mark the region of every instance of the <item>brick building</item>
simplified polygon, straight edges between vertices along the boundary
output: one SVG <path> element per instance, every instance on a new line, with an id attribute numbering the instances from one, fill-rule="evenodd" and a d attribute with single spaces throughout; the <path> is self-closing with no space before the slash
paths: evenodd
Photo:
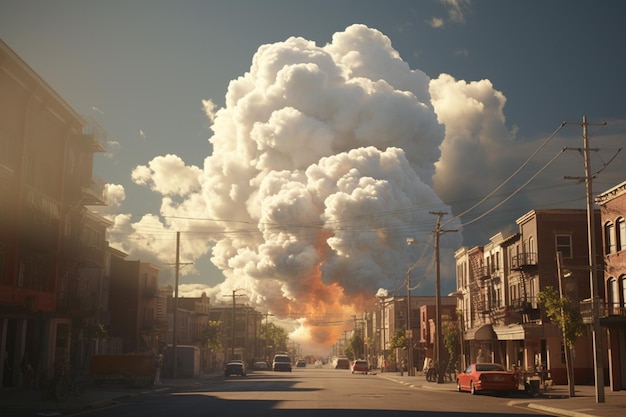
<path id="1" fill-rule="evenodd" d="M 612 390 L 626 389 L 626 357 L 626 181 L 600 194 L 596 199 L 596 203 L 600 206 L 601 216 L 604 265 L 604 286 L 606 293 L 605 302 L 600 315 L 600 324 L 606 328 L 608 341 L 609 381 Z"/>

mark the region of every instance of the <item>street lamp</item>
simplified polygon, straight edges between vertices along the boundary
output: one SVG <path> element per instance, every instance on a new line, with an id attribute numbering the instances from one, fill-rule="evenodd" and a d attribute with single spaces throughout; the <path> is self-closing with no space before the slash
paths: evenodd
<path id="1" fill-rule="evenodd" d="M 568 381 L 569 394 L 570 398 L 575 396 L 574 378 L 572 358 L 571 355 L 571 350 L 568 343 L 566 332 L 566 327 L 565 316 L 563 306 L 561 306 L 561 315 L 564 350 Z M 562 279 L 571 276 L 571 272 L 567 271 L 568 272 L 563 271 L 562 266 L 562 254 L 559 250 L 557 253 L 557 266 L 559 289 L 559 294 L 562 300 L 564 297 Z"/>

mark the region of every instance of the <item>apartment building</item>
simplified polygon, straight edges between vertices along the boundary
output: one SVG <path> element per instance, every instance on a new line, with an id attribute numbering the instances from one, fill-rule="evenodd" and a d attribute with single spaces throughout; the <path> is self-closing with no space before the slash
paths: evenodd
<path id="1" fill-rule="evenodd" d="M 91 332 L 107 312 L 98 307 L 103 295 L 97 292 L 101 285 L 106 244 L 104 233 L 110 223 L 89 210 L 87 206 L 107 204 L 104 182 L 93 177 L 93 153 L 105 151 L 107 133 L 93 121 L 82 117 L 6 44 L 0 40 L 0 356 L 7 360 L 0 361 L 1 386 L 19 385 L 21 381 L 19 362 L 28 351 L 35 373 L 44 376 L 50 375 L 60 363 L 71 361 L 73 365 L 80 366 L 81 358 L 75 358 L 73 352 L 89 350 Z"/>
<path id="2" fill-rule="evenodd" d="M 158 313 L 159 309 L 159 292 L 158 282 L 159 268 L 154 265 L 136 260 L 125 260 L 125 254 L 116 251 L 111 260 L 110 287 L 110 316 L 109 335 L 122 340 L 122 352 L 114 353 L 158 353 L 164 341 L 162 339 L 166 324 L 160 320 Z"/>
<path id="3" fill-rule="evenodd" d="M 601 218 L 604 265 L 604 272 L 603 276 L 606 295 L 605 301 L 600 309 L 600 325 L 605 327 L 607 332 L 607 353 L 609 370 L 608 374 L 611 389 L 616 391 L 626 388 L 626 356 L 626 181 L 600 194 L 596 199 L 596 203 L 600 206 Z"/>
<path id="4" fill-rule="evenodd" d="M 457 269 L 457 279 L 459 306 L 463 313 L 465 362 L 471 363 L 478 354 L 479 349 L 488 354 L 490 359 L 511 368 L 515 365 L 525 369 L 541 366 L 550 369 L 554 383 L 567 384 L 562 335 L 559 327 L 549 321 L 537 302 L 537 295 L 548 286 L 559 289 L 557 252 L 562 252 L 562 267 L 570 271 L 569 277 L 562 282 L 564 295 L 577 304 L 590 296 L 587 221 L 586 210 L 555 209 L 551 210 L 532 210 L 516 220 L 519 232 L 506 235 L 498 233 L 486 245 L 472 248 L 460 248 L 455 254 Z M 590 334 L 586 334 L 576 341 L 574 368 L 577 384 L 593 383 L 593 359 Z M 598 222 L 601 216 L 598 210 L 595 215 Z M 596 240 L 601 237 L 597 230 Z"/>
<path id="5" fill-rule="evenodd" d="M 372 314 L 365 316 L 373 322 L 365 325 L 371 329 L 375 346 L 371 354 L 378 359 L 372 364 L 381 368 L 386 359 L 388 370 L 395 370 L 399 362 L 403 359 L 408 363 L 412 363 L 414 368 L 421 370 L 426 357 L 434 359 L 435 353 L 436 296 L 410 296 L 410 310 L 407 307 L 407 296 L 402 296 L 380 297 Z M 398 329 L 404 331 L 404 335 L 409 327 L 411 331 L 410 345 L 406 350 L 402 349 L 392 350 L 390 343 Z M 452 296 L 442 296 L 440 300 L 441 304 L 441 315 L 450 317 L 456 321 L 456 298 Z M 442 359 L 446 364 L 448 360 L 447 350 L 442 348 Z M 412 360 L 408 360 L 408 354 L 413 355 Z M 410 311 L 410 321 L 406 320 Z"/>

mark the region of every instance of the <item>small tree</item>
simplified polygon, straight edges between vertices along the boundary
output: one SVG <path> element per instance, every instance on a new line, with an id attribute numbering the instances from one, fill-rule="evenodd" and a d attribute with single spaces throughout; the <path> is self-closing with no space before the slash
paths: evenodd
<path id="1" fill-rule="evenodd" d="M 394 349 L 397 348 L 401 348 L 405 347 L 406 342 L 405 337 L 405 330 L 403 329 L 396 329 L 394 336 L 391 339 L 389 343 L 390 343 L 390 348 Z"/>
<path id="2" fill-rule="evenodd" d="M 222 346 L 221 341 L 221 322 L 217 321 L 209 321 L 207 325 L 205 326 L 202 337 L 203 342 L 208 348 L 211 352 L 215 352 L 221 349 Z"/>
<path id="3" fill-rule="evenodd" d="M 451 316 L 445 315 L 442 318 L 442 331 L 444 344 L 448 350 L 450 361 L 453 363 L 457 361 L 460 344 L 460 330 L 459 326 L 458 321 L 452 320 Z"/>
<path id="4" fill-rule="evenodd" d="M 585 329 L 582 317 L 580 311 L 573 306 L 569 298 L 565 297 L 561 298 L 558 291 L 553 286 L 548 286 L 538 294 L 538 303 L 544 306 L 546 315 L 552 322 L 559 325 L 561 329 L 565 329 L 565 333 L 564 338 L 569 348 L 574 348 L 576 338 L 584 334 Z"/>
<path id="5" fill-rule="evenodd" d="M 550 321 L 559 325 L 563 333 L 565 354 L 568 379 L 569 392 L 572 397 L 575 395 L 573 366 L 572 359 L 571 350 L 574 346 L 576 338 L 580 336 L 584 333 L 584 324 L 580 311 L 573 306 L 569 298 L 561 297 L 560 292 L 555 289 L 551 286 L 548 286 L 538 294 L 538 301 L 545 309 L 545 313 Z"/>
<path id="6" fill-rule="evenodd" d="M 353 360 L 362 357 L 363 351 L 364 340 L 360 331 L 356 331 L 352 336 L 347 346 L 345 347 L 344 352 L 349 359 Z"/>

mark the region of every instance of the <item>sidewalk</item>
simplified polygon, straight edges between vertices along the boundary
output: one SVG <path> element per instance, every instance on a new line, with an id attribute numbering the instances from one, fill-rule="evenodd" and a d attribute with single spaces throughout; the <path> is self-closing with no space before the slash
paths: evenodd
<path id="1" fill-rule="evenodd" d="M 543 392 L 535 397 L 530 397 L 522 392 L 518 395 L 511 395 L 507 405 L 514 407 L 523 407 L 554 415 L 573 417 L 617 417 L 626 415 L 626 390 L 612 392 L 609 387 L 604 387 L 605 403 L 596 403 L 596 386 L 582 385 L 575 386 L 575 397 L 570 398 L 568 386 L 564 385 L 553 386 L 548 392 Z M 446 383 L 440 384 L 427 382 L 422 374 L 414 376 L 400 376 L 398 372 L 390 373 L 377 374 L 392 381 L 413 387 L 454 392 L 458 391 L 455 383 Z M 457 395 L 472 395 L 464 392 Z"/>
<path id="2" fill-rule="evenodd" d="M 203 375 L 198 378 L 186 379 L 162 379 L 160 384 L 145 388 L 129 388 L 119 385 L 108 385 L 97 387 L 89 387 L 83 396 L 70 396 L 66 401 L 44 400 L 39 389 L 35 388 L 18 388 L 14 387 L 0 388 L 0 415 L 11 415 L 4 413 L 11 412 L 25 414 L 30 411 L 39 413 L 44 412 L 76 411 L 106 407 L 124 399 L 151 392 L 165 391 L 177 388 L 189 388 L 200 387 L 207 383 L 213 378 L 222 377 L 221 373 Z"/>

